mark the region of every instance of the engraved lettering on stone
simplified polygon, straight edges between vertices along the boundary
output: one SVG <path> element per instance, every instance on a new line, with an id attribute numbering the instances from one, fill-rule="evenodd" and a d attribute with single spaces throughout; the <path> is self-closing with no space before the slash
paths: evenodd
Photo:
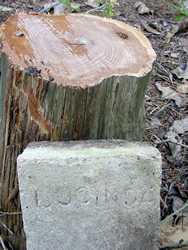
<path id="1" fill-rule="evenodd" d="M 55 191 L 56 197 L 57 202 L 64 206 L 69 205 L 71 202 L 71 190 L 66 186 L 58 186 L 60 187 L 56 187 Z"/>
<path id="2" fill-rule="evenodd" d="M 36 206 L 38 207 L 38 193 L 36 189 L 34 192 L 34 197 Z"/>
<path id="3" fill-rule="evenodd" d="M 50 188 L 45 188 L 47 189 L 43 189 L 47 192 L 42 192 L 40 189 L 38 192 L 38 206 L 41 207 L 46 207 L 46 208 L 50 206 L 51 206 L 52 202 L 53 203 L 52 199 L 53 195 L 53 192 L 48 189 Z"/>
<path id="4" fill-rule="evenodd" d="M 88 188 L 87 188 L 83 186 L 84 187 L 80 187 L 76 189 L 76 200 L 78 203 L 79 204 L 84 204 L 82 203 L 86 204 L 90 202 L 89 201 L 91 197 L 89 193 L 89 192 Z"/>
<path id="5" fill-rule="evenodd" d="M 127 190 L 127 192 L 125 194 L 124 202 L 125 206 L 129 207 L 133 207 L 137 206 L 141 203 L 143 199 L 143 195 L 142 192 L 136 192 L 133 190 Z"/>
<path id="6" fill-rule="evenodd" d="M 75 204 L 79 206 L 84 205 L 92 205 L 99 206 L 103 204 L 109 204 L 121 202 L 124 206 L 129 207 L 134 207 L 139 205 L 145 199 L 144 194 L 140 192 L 136 192 L 130 189 L 126 190 L 123 195 L 116 190 L 110 190 L 106 183 L 102 190 L 96 190 L 96 188 L 85 186 L 77 187 L 71 190 L 68 185 L 63 186 L 59 186 L 55 188 L 51 187 L 43 196 L 39 191 L 35 191 L 34 194 L 36 206 L 44 207 L 48 207 L 53 204 L 58 203 L 63 206 L 66 206 Z M 40 197 L 44 197 L 41 201 Z"/>

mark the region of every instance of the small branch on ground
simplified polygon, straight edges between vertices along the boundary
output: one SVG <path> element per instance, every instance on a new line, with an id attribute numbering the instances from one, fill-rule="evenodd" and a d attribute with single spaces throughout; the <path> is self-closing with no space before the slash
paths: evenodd
<path id="1" fill-rule="evenodd" d="M 2 222 L 0 222 L 0 224 L 5 230 L 9 232 L 9 234 L 14 235 L 14 233 Z"/>
<path id="2" fill-rule="evenodd" d="M 85 12 L 88 14 L 89 14 L 96 11 L 103 11 L 105 6 L 104 4 L 100 6 L 93 9 L 91 9 Z"/>
<path id="3" fill-rule="evenodd" d="M 1 236 L 0 237 L 0 243 L 2 247 L 3 250 L 7 250 L 7 249 Z"/>
<path id="4" fill-rule="evenodd" d="M 162 246 L 158 249 L 162 250 L 168 250 L 180 248 L 187 247 L 188 245 L 188 241 L 179 240 L 181 241 L 178 242 L 170 245 Z"/>
<path id="5" fill-rule="evenodd" d="M 185 148 L 188 148 L 188 145 L 183 144 L 178 142 L 174 142 L 170 140 L 163 140 L 157 143 L 159 144 L 168 143 L 172 143 L 178 145 L 179 145 Z"/>
<path id="6" fill-rule="evenodd" d="M 161 196 L 160 199 L 160 200 L 164 207 L 164 208 L 168 208 L 167 204 L 166 203 L 162 198 Z"/>
<path id="7" fill-rule="evenodd" d="M 187 202 L 183 205 L 185 206 L 183 206 L 178 210 L 177 210 L 171 214 L 161 221 L 161 225 L 162 224 L 168 221 L 172 218 L 173 218 L 174 215 L 176 215 L 181 212 L 188 207 L 188 202 Z"/>

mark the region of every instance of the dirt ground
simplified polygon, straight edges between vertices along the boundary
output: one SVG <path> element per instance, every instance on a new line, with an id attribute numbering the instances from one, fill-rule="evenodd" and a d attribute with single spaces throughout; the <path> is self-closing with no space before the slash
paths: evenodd
<path id="1" fill-rule="evenodd" d="M 157 59 L 155 63 L 150 85 L 145 97 L 146 119 L 146 123 L 145 140 L 158 148 L 162 155 L 163 162 L 162 169 L 161 202 L 161 219 L 178 210 L 183 206 L 188 199 L 188 105 L 188 72 L 187 68 L 188 54 L 188 17 L 180 22 L 176 21 L 177 10 L 174 6 L 178 1 L 167 1 L 159 0 L 141 1 L 149 7 L 150 12 L 145 14 L 139 14 L 135 6 L 136 0 L 120 0 L 114 18 L 130 24 L 142 30 L 151 42 L 157 55 Z M 0 4 L 6 6 L 11 7 L 12 11 L 0 11 L 0 22 L 2 22 L 13 12 L 22 10 L 31 11 L 38 11 L 45 1 L 34 0 L 22 1 L 1 0 Z M 83 1 L 79 1 L 82 12 L 86 11 L 91 8 Z M 171 219 L 175 227 L 179 221 L 179 216 L 175 216 Z M 180 66 L 181 75 L 177 77 L 177 74 L 172 71 Z"/>

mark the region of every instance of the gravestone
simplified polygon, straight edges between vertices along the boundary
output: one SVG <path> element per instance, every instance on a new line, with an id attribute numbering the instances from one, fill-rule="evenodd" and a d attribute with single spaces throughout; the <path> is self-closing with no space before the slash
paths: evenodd
<path id="1" fill-rule="evenodd" d="M 26 236 L 27 250 L 103 250 L 157 250 L 159 246 L 159 223 L 160 183 L 160 172 L 161 162 L 160 153 L 154 148 L 143 143 L 129 143 L 121 140 L 111 141 L 101 141 L 58 142 L 58 143 L 43 142 L 30 144 L 24 152 L 18 159 L 18 175 L 24 226 Z"/>

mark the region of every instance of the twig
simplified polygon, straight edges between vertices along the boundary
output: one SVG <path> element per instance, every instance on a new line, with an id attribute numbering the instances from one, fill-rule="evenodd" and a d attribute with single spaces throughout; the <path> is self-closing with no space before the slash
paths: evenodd
<path id="1" fill-rule="evenodd" d="M 7 250 L 7 249 L 1 236 L 0 237 L 0 242 L 3 249 L 3 250 Z"/>
<path id="2" fill-rule="evenodd" d="M 159 108 L 158 106 L 156 107 L 152 110 L 151 109 L 150 115 L 151 115 L 156 112 Z"/>
<path id="3" fill-rule="evenodd" d="M 165 76 L 160 74 L 157 72 L 156 71 L 156 75 L 163 80 L 167 81 L 168 83 L 172 83 L 169 79 L 169 78 Z"/>
<path id="4" fill-rule="evenodd" d="M 162 246 L 161 245 L 160 250 L 167 250 L 179 248 L 187 247 L 188 245 L 188 241 L 179 240 L 181 241 L 178 242 L 170 245 Z"/>
<path id="5" fill-rule="evenodd" d="M 86 11 L 87 14 L 97 11 L 102 11 L 105 6 L 105 4 L 104 4 L 100 6 L 90 10 Z"/>
<path id="6" fill-rule="evenodd" d="M 161 140 L 163 141 L 159 141 L 158 144 L 169 143 L 171 143 L 182 146 L 183 147 L 188 149 L 188 145 L 186 145 L 181 143 L 175 142 L 168 140 Z"/>
<path id="7" fill-rule="evenodd" d="M 162 224 L 166 222 L 171 219 L 174 215 L 176 215 L 188 207 L 188 202 L 187 202 L 178 210 L 177 210 L 171 214 L 161 221 L 161 225 Z"/>
<path id="8" fill-rule="evenodd" d="M 164 207 L 164 208 L 168 208 L 167 204 L 166 203 L 162 198 L 161 196 L 160 199 L 160 200 Z"/>
<path id="9" fill-rule="evenodd" d="M 166 140 L 166 142 L 168 142 L 179 145 L 185 148 L 188 148 L 188 146 L 184 144 L 176 142 L 173 142 L 169 140 Z"/>
<path id="10" fill-rule="evenodd" d="M 166 75 L 164 76 L 167 76 L 170 81 L 170 83 L 174 84 L 173 83 L 172 74 L 161 64 L 157 62 L 156 61 L 156 65 L 159 70 L 158 70 L 157 74 L 158 73 L 161 77 L 161 74 L 159 74 L 162 72 Z M 161 72 L 160 72 L 159 71 L 160 69 Z"/>
<path id="11" fill-rule="evenodd" d="M 172 104 L 168 103 L 166 104 L 160 108 L 159 107 L 155 108 L 155 109 L 150 112 L 150 115 L 154 113 L 155 113 L 155 116 L 157 116 L 163 111 L 171 105 Z M 157 111 L 158 108 L 160 109 L 158 110 Z"/>
<path id="12" fill-rule="evenodd" d="M 188 149 L 188 145 L 187 145 L 180 143 L 176 142 L 178 143 L 174 142 L 176 144 Z M 172 143 L 173 143 L 173 142 L 172 141 Z"/>
<path id="13" fill-rule="evenodd" d="M 14 234 L 4 223 L 0 222 L 0 223 L 11 235 L 15 235 Z"/>
<path id="14" fill-rule="evenodd" d="M 183 232 L 184 229 L 184 215 L 182 210 L 181 215 L 182 218 L 181 223 L 181 228 Z"/>
<path id="15" fill-rule="evenodd" d="M 164 142 L 162 141 L 161 140 L 157 135 L 153 134 L 153 138 L 154 137 L 158 140 L 157 144 L 162 144 Z"/>

